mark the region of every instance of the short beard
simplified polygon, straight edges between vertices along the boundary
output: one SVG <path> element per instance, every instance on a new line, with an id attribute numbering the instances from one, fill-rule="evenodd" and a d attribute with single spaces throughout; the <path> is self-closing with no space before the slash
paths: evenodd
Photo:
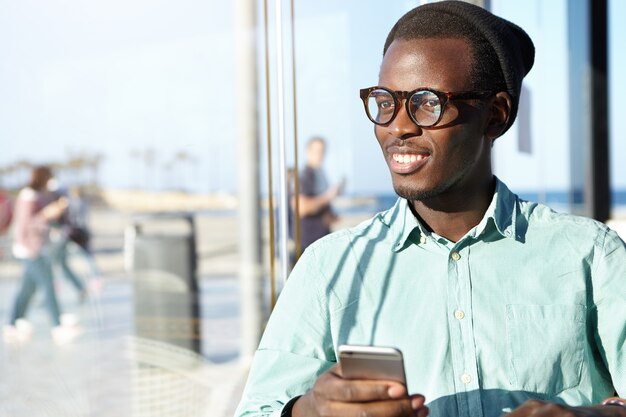
<path id="1" fill-rule="evenodd" d="M 431 189 L 419 189 L 393 184 L 394 190 L 398 196 L 406 199 L 411 202 L 416 201 L 425 201 L 441 195 L 453 188 L 462 180 L 463 176 L 459 176 L 451 179 L 449 182 L 441 183 Z"/>
<path id="2" fill-rule="evenodd" d="M 441 186 L 434 189 L 428 190 L 424 190 L 414 189 L 409 187 L 397 186 L 394 185 L 394 190 L 399 197 L 406 199 L 411 202 L 416 201 L 421 201 L 430 199 L 439 195 L 445 190 L 446 186 Z"/>

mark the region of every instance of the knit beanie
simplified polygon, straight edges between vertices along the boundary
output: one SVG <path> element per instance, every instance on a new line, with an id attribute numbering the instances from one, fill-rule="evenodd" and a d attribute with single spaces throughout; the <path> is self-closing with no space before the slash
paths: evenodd
<path id="1" fill-rule="evenodd" d="M 515 24 L 497 16 L 478 6 L 462 1 L 449 0 L 430 3 L 419 6 L 405 14 L 396 24 L 389 34 L 388 41 L 392 38 L 398 25 L 404 20 L 409 19 L 417 14 L 426 12 L 429 16 L 436 18 L 436 14 L 451 15 L 465 22 L 469 28 L 473 29 L 480 33 L 488 42 L 497 56 L 506 84 L 507 91 L 512 98 L 512 111 L 507 125 L 503 132 L 509 129 L 516 117 L 523 78 L 529 72 L 533 65 L 535 52 L 534 45 L 532 41 L 525 31 Z"/>

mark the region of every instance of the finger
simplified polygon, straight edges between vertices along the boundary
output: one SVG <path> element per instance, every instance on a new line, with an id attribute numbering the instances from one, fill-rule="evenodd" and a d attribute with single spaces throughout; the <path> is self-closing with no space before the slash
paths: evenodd
<path id="1" fill-rule="evenodd" d="M 367 380 L 350 380 L 344 379 L 334 374 L 328 374 L 326 377 L 320 378 L 314 387 L 315 394 L 320 394 L 324 397 L 332 401 L 353 402 L 358 402 L 379 401 L 407 397 L 406 388 L 400 383 L 393 381 Z"/>
<path id="2" fill-rule="evenodd" d="M 339 363 L 336 363 L 335 365 L 330 368 L 327 372 L 341 377 L 342 375 L 341 371 L 341 367 Z"/>
<path id="3" fill-rule="evenodd" d="M 368 401 L 376 401 L 406 397 L 407 393 L 405 385 L 397 381 L 344 379 L 342 375 L 341 366 L 337 364 L 324 374 L 319 380 L 324 392 L 328 394 L 323 396 L 330 400 L 339 401 L 355 401 L 359 402 Z"/>
<path id="4" fill-rule="evenodd" d="M 424 406 L 418 410 L 416 410 L 416 416 L 419 417 L 427 417 L 429 414 L 429 408 L 425 406 Z"/>
<path id="5" fill-rule="evenodd" d="M 544 417 L 561 416 L 561 417 L 578 415 L 572 408 L 563 404 L 548 402 L 537 400 L 529 400 L 520 407 L 514 410 L 512 413 L 506 416 L 521 417 L 531 416 L 538 417 Z M 588 413 L 583 412 L 585 416 Z"/>
<path id="6" fill-rule="evenodd" d="M 402 384 L 391 382 L 388 391 L 389 398 L 394 399 L 405 397 L 407 393 L 406 387 Z"/>
<path id="7" fill-rule="evenodd" d="M 409 397 L 411 403 L 411 407 L 415 410 L 418 410 L 425 407 L 425 398 L 423 395 L 419 394 L 414 394 Z"/>
<path id="8" fill-rule="evenodd" d="M 529 400 L 523 403 L 523 404 L 506 415 L 508 417 L 522 417 L 531 415 L 535 415 L 541 408 L 545 406 L 546 402 L 539 400 Z"/>
<path id="9" fill-rule="evenodd" d="M 344 402 L 334 402 L 328 403 L 327 415 L 347 417 L 411 417 L 416 415 L 416 411 L 411 406 L 411 401 L 407 398 L 401 399 L 358 403 L 352 402 L 348 403 Z"/>

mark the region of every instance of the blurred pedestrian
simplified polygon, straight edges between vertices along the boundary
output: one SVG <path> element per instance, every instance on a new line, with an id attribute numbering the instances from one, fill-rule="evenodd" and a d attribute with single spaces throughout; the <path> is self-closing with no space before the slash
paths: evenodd
<path id="1" fill-rule="evenodd" d="M 25 341 L 32 335 L 32 327 L 25 317 L 30 302 L 37 289 L 41 288 L 44 292 L 45 304 L 51 319 L 52 326 L 51 333 L 54 341 L 58 344 L 63 344 L 69 342 L 77 336 L 78 330 L 73 323 L 61 323 L 61 313 L 53 285 L 53 280 L 49 252 L 49 233 L 51 223 L 60 219 L 66 210 L 68 205 L 67 199 L 63 198 L 55 199 L 53 194 L 47 190 L 47 183 L 52 177 L 51 169 L 43 165 L 32 169 L 30 184 L 20 191 L 16 199 L 14 211 L 14 236 L 13 253 L 16 258 L 22 260 L 23 270 L 19 289 L 12 306 L 9 324 L 5 325 L 3 334 L 6 342 Z"/>
<path id="2" fill-rule="evenodd" d="M 4 235 L 7 234 L 11 224 L 13 212 L 12 202 L 9 196 L 4 190 L 0 189 L 0 240 L 2 243 L 0 246 L 0 259 L 4 258 L 4 248 L 5 250 L 4 241 Z"/>
<path id="3" fill-rule="evenodd" d="M 332 202 L 343 192 L 344 182 L 330 186 L 322 166 L 325 157 L 326 143 L 322 137 L 313 137 L 308 141 L 306 152 L 306 164 L 299 177 L 299 205 L 301 248 L 302 252 L 312 243 L 318 239 L 330 233 L 332 224 L 336 222 L 338 218 L 332 207 Z"/>
<path id="4" fill-rule="evenodd" d="M 88 295 L 88 291 L 84 281 L 72 268 L 70 264 L 70 250 L 74 249 L 82 256 L 90 270 L 91 277 L 94 278 L 90 287 L 99 292 L 100 286 L 100 273 L 89 247 L 90 237 L 87 222 L 87 208 L 80 187 L 75 186 L 68 189 L 60 187 L 55 179 L 50 180 L 47 187 L 59 198 L 67 198 L 68 208 L 58 221 L 54 222 L 51 231 L 50 258 L 54 269 L 60 269 L 61 275 L 68 280 L 78 293 L 80 301 L 84 302 Z"/>
<path id="5" fill-rule="evenodd" d="M 74 186 L 69 188 L 67 196 L 69 200 L 68 205 L 67 219 L 69 226 L 68 237 L 71 242 L 77 246 L 79 252 L 83 257 L 89 268 L 92 280 L 89 288 L 96 290 L 101 288 L 101 272 L 94 258 L 91 247 L 91 233 L 88 220 L 89 214 L 89 202 L 82 187 Z"/>
<path id="6" fill-rule="evenodd" d="M 3 190 L 0 189 L 0 235 L 5 234 L 8 230 L 12 220 L 13 209 L 11 200 L 7 193 Z"/>

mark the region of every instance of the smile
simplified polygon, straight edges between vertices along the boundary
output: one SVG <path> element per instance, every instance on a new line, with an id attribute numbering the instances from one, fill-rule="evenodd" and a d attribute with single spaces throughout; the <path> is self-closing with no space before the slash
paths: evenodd
<path id="1" fill-rule="evenodd" d="M 395 153 L 391 156 L 397 163 L 402 164 L 406 164 L 416 162 L 417 160 L 421 160 L 426 158 L 430 155 L 426 154 L 403 154 Z"/>
<path id="2" fill-rule="evenodd" d="M 392 172 L 399 174 L 407 174 L 411 173 L 415 171 L 425 164 L 430 158 L 430 154 L 426 153 L 415 154 L 413 153 L 392 153 L 391 155 L 390 168 Z"/>

